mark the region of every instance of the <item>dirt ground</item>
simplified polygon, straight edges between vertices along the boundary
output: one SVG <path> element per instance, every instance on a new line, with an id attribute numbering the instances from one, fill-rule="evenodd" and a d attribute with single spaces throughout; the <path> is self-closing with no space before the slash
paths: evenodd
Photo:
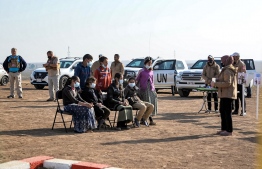
<path id="1" fill-rule="evenodd" d="M 256 167 L 257 147 L 259 146 L 258 139 L 262 135 L 258 133 L 258 122 L 255 117 L 256 89 L 253 87 L 253 97 L 247 99 L 247 116 L 233 116 L 233 121 L 234 131 L 232 137 L 225 137 L 214 135 L 220 128 L 220 118 L 216 113 L 204 114 L 206 113 L 197 114 L 202 104 L 202 93 L 198 92 L 191 93 L 188 98 L 182 98 L 177 95 L 172 96 L 169 90 L 160 91 L 159 95 L 159 112 L 155 119 L 158 125 L 154 126 L 137 128 L 126 131 L 109 130 L 82 134 L 76 134 L 71 130 L 67 134 L 64 130 L 62 124 L 57 124 L 54 130 L 51 130 L 56 108 L 56 102 L 45 102 L 48 97 L 48 91 L 47 87 L 43 90 L 36 90 L 28 81 L 23 83 L 24 99 L 7 99 L 6 96 L 9 95 L 9 86 L 0 86 L 0 163 L 15 160 L 41 155 L 51 156 L 58 158 L 108 164 L 116 167 L 137 169 L 142 168 L 176 168 L 181 169 L 185 168 L 196 169 L 208 168 L 209 169 L 227 168 L 232 169 L 247 169 Z M 70 121 L 70 115 L 66 118 Z M 60 115 L 57 120 L 61 120 Z"/>

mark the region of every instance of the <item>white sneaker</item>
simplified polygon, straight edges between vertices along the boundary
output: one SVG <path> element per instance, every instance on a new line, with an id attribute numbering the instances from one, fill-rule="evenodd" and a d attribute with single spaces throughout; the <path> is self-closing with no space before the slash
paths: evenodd
<path id="1" fill-rule="evenodd" d="M 215 113 L 219 113 L 219 110 L 215 110 Z"/>
<path id="2" fill-rule="evenodd" d="M 206 110 L 205 113 L 210 113 L 211 110 Z"/>

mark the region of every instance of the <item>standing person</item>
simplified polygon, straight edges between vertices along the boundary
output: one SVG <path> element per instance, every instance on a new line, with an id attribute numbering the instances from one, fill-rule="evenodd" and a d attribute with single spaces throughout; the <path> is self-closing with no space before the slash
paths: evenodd
<path id="1" fill-rule="evenodd" d="M 138 87 L 136 87 L 135 80 L 134 76 L 128 79 L 128 85 L 125 87 L 124 92 L 125 99 L 127 99 L 130 105 L 134 108 L 138 109 L 139 111 L 137 114 L 137 115 L 134 120 L 134 124 L 136 127 L 140 127 L 140 122 L 145 125 L 148 126 L 149 126 L 147 120 L 152 113 L 154 109 L 154 105 L 150 103 L 142 101 L 139 97 L 138 94 Z"/>
<path id="2" fill-rule="evenodd" d="M 55 89 L 55 94 L 59 89 L 59 81 L 60 67 L 60 63 L 58 57 L 54 56 L 53 52 L 52 51 L 48 51 L 47 54 L 48 58 L 47 63 L 43 64 L 43 65 L 46 69 L 48 73 L 48 79 L 49 95 L 49 99 L 46 100 L 49 101 L 54 101 L 55 99 L 54 95 L 54 91 Z"/>
<path id="3" fill-rule="evenodd" d="M 149 118 L 150 122 L 149 125 L 156 125 L 156 124 L 153 120 L 152 116 L 157 115 L 158 103 L 157 94 L 155 90 L 154 83 L 154 77 L 152 67 L 152 60 L 154 60 L 150 57 L 146 57 L 144 60 L 144 68 L 142 68 L 139 72 L 137 77 L 136 78 L 137 83 L 139 88 L 140 88 L 140 95 L 142 100 L 146 102 L 148 102 L 154 105 L 154 110 Z"/>
<path id="4" fill-rule="evenodd" d="M 119 111 L 117 123 L 117 129 L 130 129 L 127 125 L 127 123 L 131 122 L 133 118 L 133 116 L 132 107 L 128 105 L 128 101 L 124 99 L 123 84 L 123 75 L 119 74 L 121 73 L 116 73 L 114 77 L 114 79 L 112 83 L 109 87 L 107 93 L 107 97 L 108 105 L 111 109 Z"/>
<path id="5" fill-rule="evenodd" d="M 86 80 L 90 77 L 91 73 L 91 69 L 90 67 L 92 63 L 93 57 L 89 54 L 87 54 L 83 56 L 83 62 L 78 63 L 77 67 L 76 67 L 74 72 L 74 76 L 78 76 L 80 79 L 80 86 L 81 90 L 85 90 L 84 89 L 86 86 Z"/>
<path id="6" fill-rule="evenodd" d="M 240 73 L 246 73 L 246 67 L 245 63 L 240 60 L 240 56 L 239 53 L 236 52 L 231 55 L 232 57 L 233 55 L 234 60 L 233 67 L 234 65 L 237 69 L 237 72 Z M 234 105 L 235 110 L 231 113 L 234 114 L 238 114 L 239 108 L 239 99 L 241 102 L 241 106 L 243 110 L 242 96 L 243 92 L 242 91 L 242 84 L 237 84 L 237 90 L 239 93 L 238 92 L 237 97 L 235 101 L 235 107 Z M 245 94 L 244 97 L 244 113 L 246 113 L 246 107 Z M 242 110 L 240 116 L 243 116 L 243 113 Z M 244 83 L 243 85 L 245 85 Z"/>
<path id="7" fill-rule="evenodd" d="M 23 98 L 22 85 L 22 81 L 21 72 L 22 72 L 26 69 L 27 65 L 27 64 L 23 58 L 19 55 L 17 55 L 17 50 L 16 48 L 12 48 L 11 51 L 12 55 L 8 56 L 3 63 L 3 66 L 6 72 L 8 73 L 10 81 L 10 95 L 6 97 L 9 98 L 14 98 L 15 96 L 14 92 L 15 88 L 14 87 L 14 83 L 16 83 L 16 86 L 17 94 L 19 98 Z"/>
<path id="8" fill-rule="evenodd" d="M 111 75 L 113 78 L 116 73 L 120 73 L 120 74 L 124 75 L 124 66 L 122 62 L 120 62 L 119 58 L 120 58 L 119 54 L 115 54 L 114 57 L 114 62 L 111 63 L 111 68 L 110 66 L 111 71 Z"/>
<path id="9" fill-rule="evenodd" d="M 217 80 L 214 83 L 212 80 L 211 85 L 213 87 L 218 87 L 218 96 L 220 99 L 221 128 L 222 129 L 216 133 L 223 136 L 231 136 L 233 131 L 232 117 L 231 113 L 232 109 L 232 105 L 233 99 L 236 99 L 237 95 L 237 86 L 236 88 L 237 82 L 237 72 L 236 68 L 232 65 L 234 60 L 231 56 L 226 55 L 221 58 L 221 66 L 224 67 L 219 75 Z"/>
<path id="10" fill-rule="evenodd" d="M 86 81 L 86 86 L 81 94 L 82 99 L 90 103 L 92 103 L 94 104 L 94 108 L 96 119 L 98 122 L 98 128 L 99 130 L 102 126 L 103 125 L 107 126 L 105 122 L 105 120 L 109 117 L 110 113 L 110 110 L 104 105 L 103 104 L 103 97 L 101 93 L 95 89 L 96 83 L 96 79 L 93 77 L 89 77 Z"/>
<path id="11" fill-rule="evenodd" d="M 208 57 L 208 61 L 206 65 L 204 66 L 202 74 L 202 77 L 205 81 L 206 86 L 210 86 L 210 84 L 212 80 L 212 78 L 217 78 L 219 74 L 220 68 L 220 66 L 214 61 L 214 57 L 210 55 Z M 211 96 L 213 95 L 215 107 L 215 112 L 218 113 L 218 101 L 217 92 L 210 93 L 209 91 L 207 98 L 208 106 L 208 110 L 205 112 L 208 113 L 211 111 Z"/>
<path id="12" fill-rule="evenodd" d="M 95 72 L 100 66 L 100 61 L 99 60 L 102 56 L 102 54 L 99 54 L 99 59 L 92 64 L 91 71 L 91 75 L 94 76 Z"/>
<path id="13" fill-rule="evenodd" d="M 76 76 L 72 76 L 72 77 L 68 79 L 64 88 L 63 87 L 62 96 L 63 100 L 64 110 L 73 114 L 74 128 L 74 132 L 78 133 L 91 132 L 92 132 L 92 130 L 96 128 L 96 123 L 95 118 L 93 112 L 93 105 L 92 103 L 88 103 L 83 100 L 76 89 L 76 88 L 80 86 L 80 79 Z"/>
<path id="14" fill-rule="evenodd" d="M 104 56 L 103 56 L 99 58 L 100 63 L 100 67 L 97 69 L 96 70 L 94 76 L 97 80 L 96 89 L 101 92 L 106 92 L 111 83 L 111 76 L 110 69 L 108 67 L 108 58 Z"/>

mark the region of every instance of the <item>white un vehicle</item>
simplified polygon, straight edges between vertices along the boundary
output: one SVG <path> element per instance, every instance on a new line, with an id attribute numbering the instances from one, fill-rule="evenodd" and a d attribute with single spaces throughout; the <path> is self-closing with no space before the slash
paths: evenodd
<path id="1" fill-rule="evenodd" d="M 61 58 L 60 61 L 60 69 L 59 82 L 59 86 L 60 90 L 65 84 L 68 78 L 73 76 L 74 74 L 74 70 L 78 63 L 81 62 L 82 62 L 82 58 L 74 57 L 67 57 L 65 58 Z M 30 77 L 31 83 L 31 84 L 35 86 L 36 89 L 42 89 L 46 86 L 48 86 L 48 74 L 45 68 L 38 68 L 33 71 Z"/>
<path id="2" fill-rule="evenodd" d="M 157 92 L 160 89 L 171 89 L 172 94 L 173 96 L 176 92 L 177 94 L 176 83 L 176 75 L 180 72 L 184 70 L 188 69 L 186 62 L 184 60 L 176 59 L 165 59 L 161 58 L 157 57 L 159 58 L 153 59 L 154 81 L 154 84 Z M 124 86 L 126 85 L 129 78 L 132 77 L 136 77 L 138 73 L 139 70 L 144 67 L 144 58 L 136 58 L 126 65 L 125 69 L 124 78 Z"/>
<path id="3" fill-rule="evenodd" d="M 206 64 L 207 63 L 207 59 L 203 60 L 199 60 L 195 63 L 193 65 L 189 70 L 182 71 L 177 75 L 176 80 L 178 92 L 181 97 L 187 97 L 193 89 L 195 89 L 200 86 L 204 86 L 205 84 L 204 78 L 203 80 L 202 78 L 202 74 L 203 68 Z M 247 90 L 247 94 L 248 96 L 251 92 L 251 88 L 253 85 L 253 81 L 254 73 L 256 72 L 255 67 L 254 60 L 252 59 L 240 59 L 246 64 L 246 68 L 248 76 L 248 77 L 246 85 Z M 220 67 L 221 63 L 221 58 L 214 58 L 215 61 Z"/>

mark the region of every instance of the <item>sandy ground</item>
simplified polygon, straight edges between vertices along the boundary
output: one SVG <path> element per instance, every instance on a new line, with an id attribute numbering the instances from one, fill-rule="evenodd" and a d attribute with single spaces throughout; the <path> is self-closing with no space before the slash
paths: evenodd
<path id="1" fill-rule="evenodd" d="M 246 169 L 257 167 L 256 158 L 258 153 L 256 150 L 259 145 L 257 139 L 262 136 L 258 132 L 258 123 L 255 117 L 255 87 L 253 90 L 253 97 L 247 100 L 247 116 L 233 116 L 234 132 L 232 137 L 225 137 L 214 135 L 220 128 L 220 118 L 216 113 L 206 114 L 197 114 L 202 102 L 202 93 L 199 92 L 191 93 L 188 98 L 182 98 L 177 95 L 173 97 L 168 90 L 159 92 L 159 114 L 154 118 L 158 125 L 154 126 L 137 128 L 126 131 L 109 130 L 91 133 L 79 134 L 75 134 L 71 129 L 69 133 L 65 133 L 62 124 L 57 124 L 54 130 L 51 130 L 56 108 L 56 102 L 44 102 L 48 97 L 48 89 L 41 90 L 37 90 L 28 82 L 23 83 L 24 99 L 7 99 L 6 97 L 9 93 L 9 86 L 0 86 L 0 159 L 0 163 L 12 160 L 17 160 L 34 156 L 43 155 L 51 156 L 59 158 L 108 164 L 116 167 L 127 168 L 180 168 L 200 169 L 204 168 L 213 169 L 223 168 Z M 70 115 L 66 118 L 70 121 Z M 57 120 L 62 120 L 59 116 Z"/>

